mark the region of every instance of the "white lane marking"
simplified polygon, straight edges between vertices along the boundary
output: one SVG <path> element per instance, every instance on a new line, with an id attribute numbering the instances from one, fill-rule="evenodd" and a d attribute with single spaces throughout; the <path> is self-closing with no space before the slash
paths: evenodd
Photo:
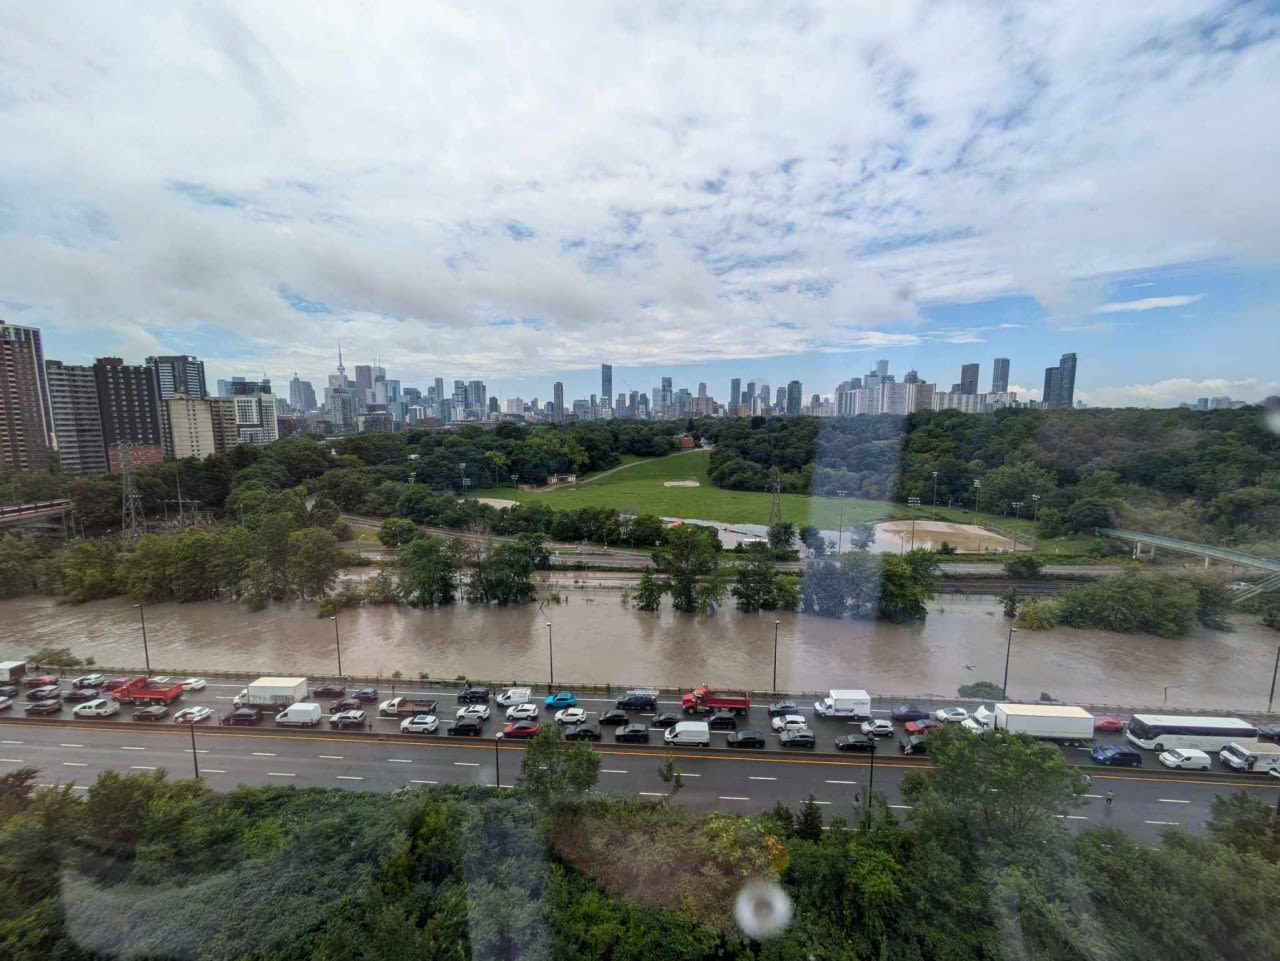
<path id="1" fill-rule="evenodd" d="M 274 753 L 266 752 L 251 752 L 251 756 L 273 757 L 278 756 Z"/>
<path id="2" fill-rule="evenodd" d="M 642 796 L 665 797 L 668 795 L 663 792 L 637 792 Z"/>
<path id="3" fill-rule="evenodd" d="M 343 756 L 323 755 L 319 755 L 318 758 L 323 759 L 333 759 L 340 760 L 345 758 Z"/>
<path id="4" fill-rule="evenodd" d="M 737 796 L 719 796 L 720 801 L 721 800 L 749 801 L 751 799 L 749 797 Z"/>
<path id="5" fill-rule="evenodd" d="M 680 772 L 682 777 L 700 777 L 703 775 L 696 773 Z"/>
<path id="6" fill-rule="evenodd" d="M 909 805 L 894 804 L 890 804 L 889 807 L 895 809 L 900 809 L 909 810 L 913 807 Z"/>
<path id="7" fill-rule="evenodd" d="M 478 762 L 466 762 L 456 761 L 452 763 L 456 766 L 480 766 Z"/>
<path id="8" fill-rule="evenodd" d="M 1090 819 L 1086 816 L 1072 815 L 1067 815 L 1057 814 L 1053 816 L 1058 819 L 1086 820 Z"/>
<path id="9" fill-rule="evenodd" d="M 1154 825 L 1174 826 L 1178 826 L 1181 822 L 1174 822 L 1158 820 L 1147 820 L 1143 823 Z"/>
<path id="10" fill-rule="evenodd" d="M 765 781 L 776 781 L 778 777 L 768 776 L 748 776 L 748 779 L 752 780 Z"/>
<path id="11" fill-rule="evenodd" d="M 816 805 L 827 806 L 833 803 L 829 801 L 819 801 L 815 800 L 813 803 Z"/>
<path id="12" fill-rule="evenodd" d="M 233 700 L 235 696 L 229 696 L 215 695 L 215 699 L 229 700 Z"/>
<path id="13" fill-rule="evenodd" d="M 419 784 L 423 784 L 434 785 L 439 783 L 433 780 L 411 780 L 410 784 L 411 783 Z"/>
<path id="14" fill-rule="evenodd" d="M 1164 803 L 1172 803 L 1191 804 L 1190 800 L 1162 798 L 1161 798 L 1159 800 Z"/>
<path id="15" fill-rule="evenodd" d="M 268 776 L 275 776 L 292 777 L 297 776 L 293 773 L 283 772 L 267 772 Z"/>
<path id="16" fill-rule="evenodd" d="M 133 765 L 130 769 L 139 770 L 144 770 L 153 771 L 157 769 L 155 766 Z"/>
<path id="17" fill-rule="evenodd" d="M 119 746 L 124 750 L 130 750 L 143 751 L 147 749 L 141 746 Z"/>
<path id="18" fill-rule="evenodd" d="M 343 776 L 339 775 L 336 779 L 348 780 L 352 780 L 356 781 L 363 780 L 363 777 L 359 776 Z"/>
<path id="19" fill-rule="evenodd" d="M 0 762 L 13 763 L 19 763 L 17 764 L 25 763 L 22 759 L 6 758 L 0 758 Z"/>
<path id="20" fill-rule="evenodd" d="M 85 745 L 81 744 L 71 743 L 61 743 L 58 745 L 62 747 L 77 748 L 81 748 Z"/>
<path id="21" fill-rule="evenodd" d="M 626 770 L 618 769 L 601 769 L 599 773 L 624 774 L 629 773 Z"/>
<path id="22" fill-rule="evenodd" d="M 24 743 L 23 741 L 19 740 L 14 740 L 6 739 L 4 740 L 0 740 L 0 743 L 14 745 L 20 745 Z"/>
<path id="23" fill-rule="evenodd" d="M 87 762 L 62 762 L 62 766 L 67 766 L 86 767 L 88 766 Z"/>
<path id="24" fill-rule="evenodd" d="M 830 784 L 849 785 L 855 785 L 859 782 L 848 780 L 827 780 L 824 782 Z"/>
<path id="25" fill-rule="evenodd" d="M 72 784 L 74 785 L 70 785 L 72 789 L 79 790 L 88 790 L 91 788 L 87 785 L 78 785 Z"/>
<path id="26" fill-rule="evenodd" d="M 196 749 L 196 754 L 203 753 L 208 753 L 208 749 Z M 184 749 L 184 753 L 192 753 L 191 749 Z"/>
<path id="27" fill-rule="evenodd" d="M 387 761 L 391 763 L 412 763 L 411 759 L 388 758 Z"/>
<path id="28" fill-rule="evenodd" d="M 1096 799 L 1102 799 L 1103 795 L 1095 794 L 1084 794 L 1083 797 L 1091 798 Z"/>
<path id="29" fill-rule="evenodd" d="M 201 774 L 208 773 L 226 773 L 226 771 L 222 769 L 210 769 L 206 768 L 202 770 Z"/>

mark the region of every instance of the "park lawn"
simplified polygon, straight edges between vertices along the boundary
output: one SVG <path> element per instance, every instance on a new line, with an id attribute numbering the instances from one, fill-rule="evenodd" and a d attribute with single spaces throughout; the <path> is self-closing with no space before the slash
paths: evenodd
<path id="1" fill-rule="evenodd" d="M 772 498 L 770 493 L 721 490 L 712 486 L 707 471 L 710 451 L 700 450 L 647 459 L 588 484 L 541 493 L 521 492 L 512 496 L 524 503 L 543 503 L 559 510 L 590 506 L 610 507 L 630 513 L 644 513 L 717 522 L 768 525 Z M 782 494 L 781 501 L 783 519 L 800 527 L 810 524 L 834 531 L 840 522 L 842 499 L 844 525 L 873 522 L 889 516 L 886 503 L 858 499 Z M 664 481 L 697 480 L 701 486 L 694 488 L 664 487 Z"/>
<path id="2" fill-rule="evenodd" d="M 950 507 L 940 505 L 935 508 L 926 502 L 918 508 L 912 508 L 906 505 L 893 504 L 893 518 L 909 519 L 913 514 L 919 519 L 931 519 L 935 517 L 939 520 L 967 524 L 987 524 L 1012 530 L 1016 527 L 1020 535 L 1035 535 L 1037 526 L 1027 517 L 1016 519 L 1011 515 L 1007 517 L 996 514 L 976 512 L 971 509 L 966 512 L 964 508 L 956 506 Z"/>

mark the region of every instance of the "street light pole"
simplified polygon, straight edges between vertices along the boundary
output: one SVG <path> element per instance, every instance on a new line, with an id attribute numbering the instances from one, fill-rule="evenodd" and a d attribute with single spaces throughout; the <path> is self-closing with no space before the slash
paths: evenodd
<path id="1" fill-rule="evenodd" d="M 843 523 L 843 500 L 848 491 L 845 490 L 837 490 L 837 494 L 840 499 L 840 516 L 838 534 L 837 556 L 841 553 L 842 547 Z"/>
<path id="2" fill-rule="evenodd" d="M 867 814 L 869 819 L 872 809 L 872 793 L 874 789 L 874 768 L 876 749 L 874 741 L 870 753 L 870 770 L 867 797 Z"/>
<path id="3" fill-rule="evenodd" d="M 546 622 L 546 626 L 548 633 L 549 671 L 550 677 L 548 690 L 549 694 L 554 686 L 554 662 L 553 651 L 552 628 L 551 622 Z"/>
<path id="4" fill-rule="evenodd" d="M 191 743 L 191 749 L 193 757 L 194 774 L 195 778 L 200 779 L 200 773 L 198 763 L 198 759 L 194 734 L 195 726 L 194 721 L 188 723 L 190 733 Z"/>
<path id="5" fill-rule="evenodd" d="M 975 514 L 978 513 L 978 502 L 982 484 L 980 479 L 975 479 L 972 485 L 974 493 L 974 510 Z"/>
<path id="6" fill-rule="evenodd" d="M 1017 631 L 1016 627 L 1010 627 L 1008 635 L 1004 673 L 1004 678 L 1002 686 L 1002 699 L 1007 699 L 1007 685 L 1010 661 L 1011 654 L 1012 634 Z"/>
<path id="7" fill-rule="evenodd" d="M 1025 503 L 1018 500 L 1010 503 L 1015 509 L 1015 527 L 1013 528 L 1014 538 L 1014 545 L 1013 549 L 1016 554 L 1017 548 L 1017 543 L 1018 529 L 1017 524 L 1020 519 L 1020 509 Z"/>
<path id="8" fill-rule="evenodd" d="M 912 511 L 912 522 L 911 549 L 914 550 L 914 535 L 917 516 L 916 516 L 920 506 L 920 498 L 913 496 L 908 498 L 908 504 Z"/>
<path id="9" fill-rule="evenodd" d="M 933 520 L 937 521 L 937 487 L 939 472 L 935 470 L 931 472 L 933 480 Z"/>
<path id="10" fill-rule="evenodd" d="M 1273 669 L 1273 677 L 1268 702 L 1267 713 L 1271 715 L 1277 680 L 1277 672 L 1280 671 L 1280 646 L 1278 646 L 1276 660 Z"/>
<path id="11" fill-rule="evenodd" d="M 499 745 L 499 740 L 496 736 L 494 740 L 495 754 L 495 780 L 497 788 L 501 788 L 500 768 Z"/>
<path id="12" fill-rule="evenodd" d="M 337 656 L 337 673 L 340 678 L 342 675 L 342 671 L 340 645 L 339 630 L 336 615 L 331 615 L 330 619 L 333 623 L 335 635 L 335 645 Z"/>
<path id="13" fill-rule="evenodd" d="M 775 634 L 773 650 L 773 679 L 771 691 L 777 692 L 777 662 L 778 636 L 780 624 L 780 620 L 775 620 Z"/>
<path id="14" fill-rule="evenodd" d="M 146 672 L 149 676 L 151 670 L 149 659 L 149 653 L 145 622 L 144 604 L 140 603 L 133 605 L 140 611 L 141 628 L 144 651 L 144 659 Z"/>
<path id="15" fill-rule="evenodd" d="M 1031 496 L 1033 504 L 1033 524 L 1038 522 L 1038 503 L 1042 496 L 1038 494 L 1032 494 Z"/>

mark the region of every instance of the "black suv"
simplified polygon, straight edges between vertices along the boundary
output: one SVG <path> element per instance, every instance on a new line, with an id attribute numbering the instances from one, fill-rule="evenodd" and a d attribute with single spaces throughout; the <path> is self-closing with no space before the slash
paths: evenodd
<path id="1" fill-rule="evenodd" d="M 487 703 L 490 701 L 491 693 L 490 689 L 486 687 L 476 687 L 468 686 L 457 692 L 457 702 L 470 704 L 479 703 Z"/>
<path id="2" fill-rule="evenodd" d="M 263 717 L 261 710 L 254 708 L 238 708 L 222 718 L 220 723 L 224 725 L 249 726 L 260 724 Z"/>
<path id="3" fill-rule="evenodd" d="M 615 736 L 616 742 L 649 743 L 649 728 L 643 724 L 628 724 L 617 729 Z"/>
<path id="4" fill-rule="evenodd" d="M 806 728 L 786 730 L 781 733 L 779 740 L 780 747 L 787 748 L 814 748 L 816 744 L 816 737 L 812 730 Z"/>
<path id="5" fill-rule="evenodd" d="M 132 713 L 132 719 L 140 721 L 158 721 L 169 715 L 169 707 L 162 705 L 156 705 L 139 708 Z"/>
<path id="6" fill-rule="evenodd" d="M 727 741 L 728 747 L 747 748 L 764 748 L 766 744 L 766 737 L 762 732 L 754 730 L 746 730 L 744 731 L 736 731 L 728 736 Z"/>
<path id="7" fill-rule="evenodd" d="M 483 729 L 483 723 L 480 718 L 472 716 L 465 716 L 457 720 L 447 728 L 446 733 L 451 736 L 480 736 Z"/>
<path id="8" fill-rule="evenodd" d="M 651 726 L 659 729 L 671 727 L 683 720 L 680 714 L 672 712 L 665 712 L 656 715 L 651 722 Z"/>
<path id="9" fill-rule="evenodd" d="M 657 702 L 657 697 L 655 693 L 632 691 L 626 693 L 616 701 L 616 707 L 621 709 L 651 711 L 656 710 Z"/>
<path id="10" fill-rule="evenodd" d="M 345 687 L 339 684 L 329 683 L 316 688 L 311 692 L 310 699 L 317 699 L 325 697 L 340 697 L 345 695 L 346 691 Z"/>
<path id="11" fill-rule="evenodd" d="M 849 734 L 838 736 L 835 740 L 835 746 L 838 750 L 847 751 L 874 752 L 876 748 L 875 740 L 865 735 L 859 734 Z"/>
<path id="12" fill-rule="evenodd" d="M 600 741 L 601 737 L 601 730 L 598 724 L 594 722 L 585 722 L 568 727 L 563 733 L 563 739 L 571 741 L 582 740 Z"/>
<path id="13" fill-rule="evenodd" d="M 737 727 L 737 720 L 734 714 L 729 711 L 717 711 L 708 717 L 707 722 L 710 730 L 723 730 L 736 731 Z"/>

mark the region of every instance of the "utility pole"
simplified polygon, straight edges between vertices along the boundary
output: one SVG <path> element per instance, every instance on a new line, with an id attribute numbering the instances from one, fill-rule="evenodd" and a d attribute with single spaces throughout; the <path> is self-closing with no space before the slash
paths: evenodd
<path id="1" fill-rule="evenodd" d="M 773 650 L 773 672 L 772 691 L 777 692 L 777 663 L 778 635 L 780 624 L 780 620 L 775 620 L 775 634 Z"/>
<path id="2" fill-rule="evenodd" d="M 935 470 L 931 472 L 933 480 L 933 520 L 937 521 L 937 488 L 939 472 Z"/>
<path id="3" fill-rule="evenodd" d="M 191 750 L 193 757 L 194 774 L 195 778 L 200 779 L 200 774 L 198 764 L 198 759 L 194 734 L 195 726 L 195 722 L 193 721 L 188 723 L 191 741 Z"/>
<path id="4" fill-rule="evenodd" d="M 1013 530 L 1014 534 L 1014 545 L 1013 549 L 1016 554 L 1018 548 L 1017 543 L 1018 531 L 1017 524 L 1020 519 L 1020 509 L 1023 505 L 1023 502 L 1019 501 L 1013 501 L 1010 506 L 1015 507 L 1015 526 Z"/>
<path id="5" fill-rule="evenodd" d="M 912 496 L 908 498 L 908 505 L 913 509 L 912 519 L 911 549 L 914 550 L 914 536 L 917 513 L 921 503 L 919 497 Z"/>
<path id="6" fill-rule="evenodd" d="M 980 479 L 975 479 L 972 485 L 974 493 L 974 510 L 975 514 L 978 513 L 978 503 L 982 485 Z"/>
<path id="7" fill-rule="evenodd" d="M 1006 658 L 1002 688 L 1002 700 L 1007 700 L 1007 685 L 1011 654 L 1012 634 L 1017 631 L 1016 627 L 1009 627 L 1006 655 Z"/>
<path id="8" fill-rule="evenodd" d="M 1033 504 L 1033 523 L 1038 523 L 1038 505 L 1041 495 L 1037 494 L 1032 494 L 1031 497 Z"/>
<path id="9" fill-rule="evenodd" d="M 840 516 L 838 534 L 837 556 L 841 553 L 842 547 L 843 523 L 843 514 L 844 506 L 843 501 L 845 496 L 848 492 L 845 490 L 837 490 L 837 494 L 840 499 Z"/>
<path id="10" fill-rule="evenodd" d="M 132 606 L 139 610 L 143 645 L 144 649 L 144 658 L 146 673 L 150 675 L 149 651 L 148 647 L 145 622 L 144 605 L 140 602 Z"/>
<path id="11" fill-rule="evenodd" d="M 500 743 L 499 736 L 494 738 L 495 756 L 495 778 L 496 788 L 501 788 L 500 765 L 499 746 Z"/>
<path id="12" fill-rule="evenodd" d="M 551 622 L 547 621 L 546 625 L 548 636 L 549 670 L 549 678 L 548 693 L 551 693 L 554 687 L 554 663 L 553 648 L 552 627 Z"/>
<path id="13" fill-rule="evenodd" d="M 342 671 L 340 645 L 340 641 L 338 623 L 335 615 L 331 615 L 329 619 L 333 622 L 335 637 L 335 644 L 337 659 L 337 673 L 340 678 L 342 675 Z"/>
<path id="14" fill-rule="evenodd" d="M 1272 711 L 1272 706 L 1275 693 L 1277 678 L 1277 672 L 1280 671 L 1280 646 L 1278 646 L 1275 664 L 1273 668 L 1273 677 L 1268 701 L 1267 712 L 1270 715 Z"/>

